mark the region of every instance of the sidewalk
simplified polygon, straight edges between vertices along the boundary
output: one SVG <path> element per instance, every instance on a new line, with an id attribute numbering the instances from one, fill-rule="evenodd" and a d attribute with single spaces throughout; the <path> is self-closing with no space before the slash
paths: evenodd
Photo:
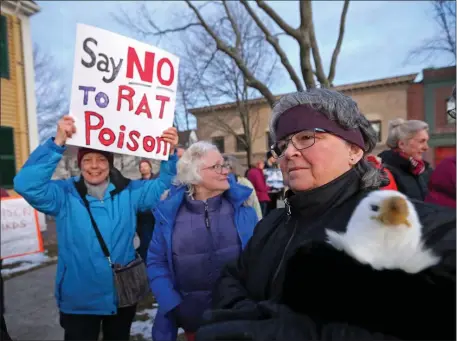
<path id="1" fill-rule="evenodd" d="M 63 330 L 59 324 L 59 316 L 54 295 L 54 281 L 56 269 L 56 265 L 50 265 L 7 280 L 4 282 L 6 312 L 5 317 L 8 330 L 13 340 L 63 340 Z"/>

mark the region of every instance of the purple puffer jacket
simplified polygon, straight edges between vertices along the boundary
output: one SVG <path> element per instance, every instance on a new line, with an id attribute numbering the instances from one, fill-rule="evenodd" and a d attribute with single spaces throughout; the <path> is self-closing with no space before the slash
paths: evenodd
<path id="1" fill-rule="evenodd" d="M 175 269 L 176 283 L 176 288 L 181 294 L 183 298 L 181 304 L 177 307 L 176 314 L 183 329 L 189 332 L 195 332 L 200 325 L 203 312 L 211 307 L 211 293 L 216 280 L 219 276 L 223 266 L 230 261 L 236 259 L 241 252 L 241 244 L 233 218 L 234 214 L 234 209 L 231 203 L 221 195 L 209 199 L 205 202 L 193 200 L 186 196 L 177 215 L 173 232 L 172 241 L 173 264 Z"/>

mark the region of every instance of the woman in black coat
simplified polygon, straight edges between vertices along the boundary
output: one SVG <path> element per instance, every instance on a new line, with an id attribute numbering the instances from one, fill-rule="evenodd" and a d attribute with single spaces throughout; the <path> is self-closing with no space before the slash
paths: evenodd
<path id="1" fill-rule="evenodd" d="M 383 176 L 364 160 L 364 155 L 371 152 L 377 141 L 375 133 L 352 99 L 340 93 L 326 89 L 311 89 L 307 91 L 283 96 L 273 109 L 270 131 L 276 142 L 273 150 L 278 158 L 286 185 L 291 189 L 286 195 L 286 207 L 272 212 L 256 226 L 253 236 L 236 263 L 229 264 L 222 273 L 214 291 L 214 309 L 205 313 L 206 323 L 197 333 L 196 341 L 231 340 L 297 340 L 382 340 L 455 339 L 455 211 L 412 200 L 422 225 L 422 241 L 441 259 L 436 265 L 412 275 L 400 270 L 375 270 L 327 244 L 326 229 L 344 233 L 354 210 L 367 195 L 381 187 Z M 367 207 L 367 215 L 376 215 L 376 206 Z"/>
<path id="2" fill-rule="evenodd" d="M 4 285 L 2 276 L 0 274 L 0 301 L 1 299 L 0 305 L 1 319 L 0 332 L 0 336 L 1 336 L 0 340 L 11 340 L 11 338 L 9 334 L 6 326 L 6 322 L 4 316 L 4 307 L 5 309 L 4 300 Z M 2 267 L 2 262 L 0 259 L 0 272 Z"/>
<path id="3" fill-rule="evenodd" d="M 428 149 L 428 142 L 429 138 L 428 129 L 428 124 L 422 121 L 416 120 L 409 120 L 397 119 L 389 122 L 389 133 L 386 144 L 390 149 L 382 152 L 378 155 L 382 160 L 383 165 L 390 170 L 395 179 L 399 191 L 411 198 L 424 201 L 428 193 L 428 185 L 432 170 L 428 162 L 423 159 L 423 155 Z"/>

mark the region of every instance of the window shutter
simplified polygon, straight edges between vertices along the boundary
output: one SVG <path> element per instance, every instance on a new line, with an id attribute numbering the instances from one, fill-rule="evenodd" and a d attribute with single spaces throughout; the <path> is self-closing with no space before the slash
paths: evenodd
<path id="1" fill-rule="evenodd" d="M 8 43 L 7 20 L 7 18 L 1 14 L 0 19 L 0 77 L 3 78 L 9 79 L 9 66 Z"/>
<path id="2" fill-rule="evenodd" d="M 13 180 L 16 173 L 15 153 L 14 142 L 14 137 L 13 128 L 1 126 L 0 129 L 0 187 L 5 188 L 13 188 Z"/>

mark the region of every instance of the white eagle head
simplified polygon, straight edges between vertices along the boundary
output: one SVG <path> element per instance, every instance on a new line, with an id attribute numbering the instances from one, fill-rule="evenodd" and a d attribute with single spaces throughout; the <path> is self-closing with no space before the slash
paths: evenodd
<path id="1" fill-rule="evenodd" d="M 440 257 L 435 256 L 431 250 L 424 249 L 421 240 L 422 226 L 414 206 L 408 198 L 400 192 L 389 190 L 378 190 L 369 193 L 358 205 L 350 219 L 345 233 L 339 233 L 335 231 L 327 230 L 328 242 L 337 249 L 345 252 L 362 263 L 371 265 L 375 269 L 400 269 L 410 273 L 415 273 L 438 262 Z"/>
<path id="2" fill-rule="evenodd" d="M 365 216 L 369 211 L 370 218 L 380 223 L 382 226 L 390 228 L 413 228 L 418 226 L 418 218 L 415 210 L 413 206 L 406 196 L 399 192 L 391 190 L 380 190 L 371 192 L 366 198 L 364 198 L 354 213 L 355 217 L 359 211 Z"/>

